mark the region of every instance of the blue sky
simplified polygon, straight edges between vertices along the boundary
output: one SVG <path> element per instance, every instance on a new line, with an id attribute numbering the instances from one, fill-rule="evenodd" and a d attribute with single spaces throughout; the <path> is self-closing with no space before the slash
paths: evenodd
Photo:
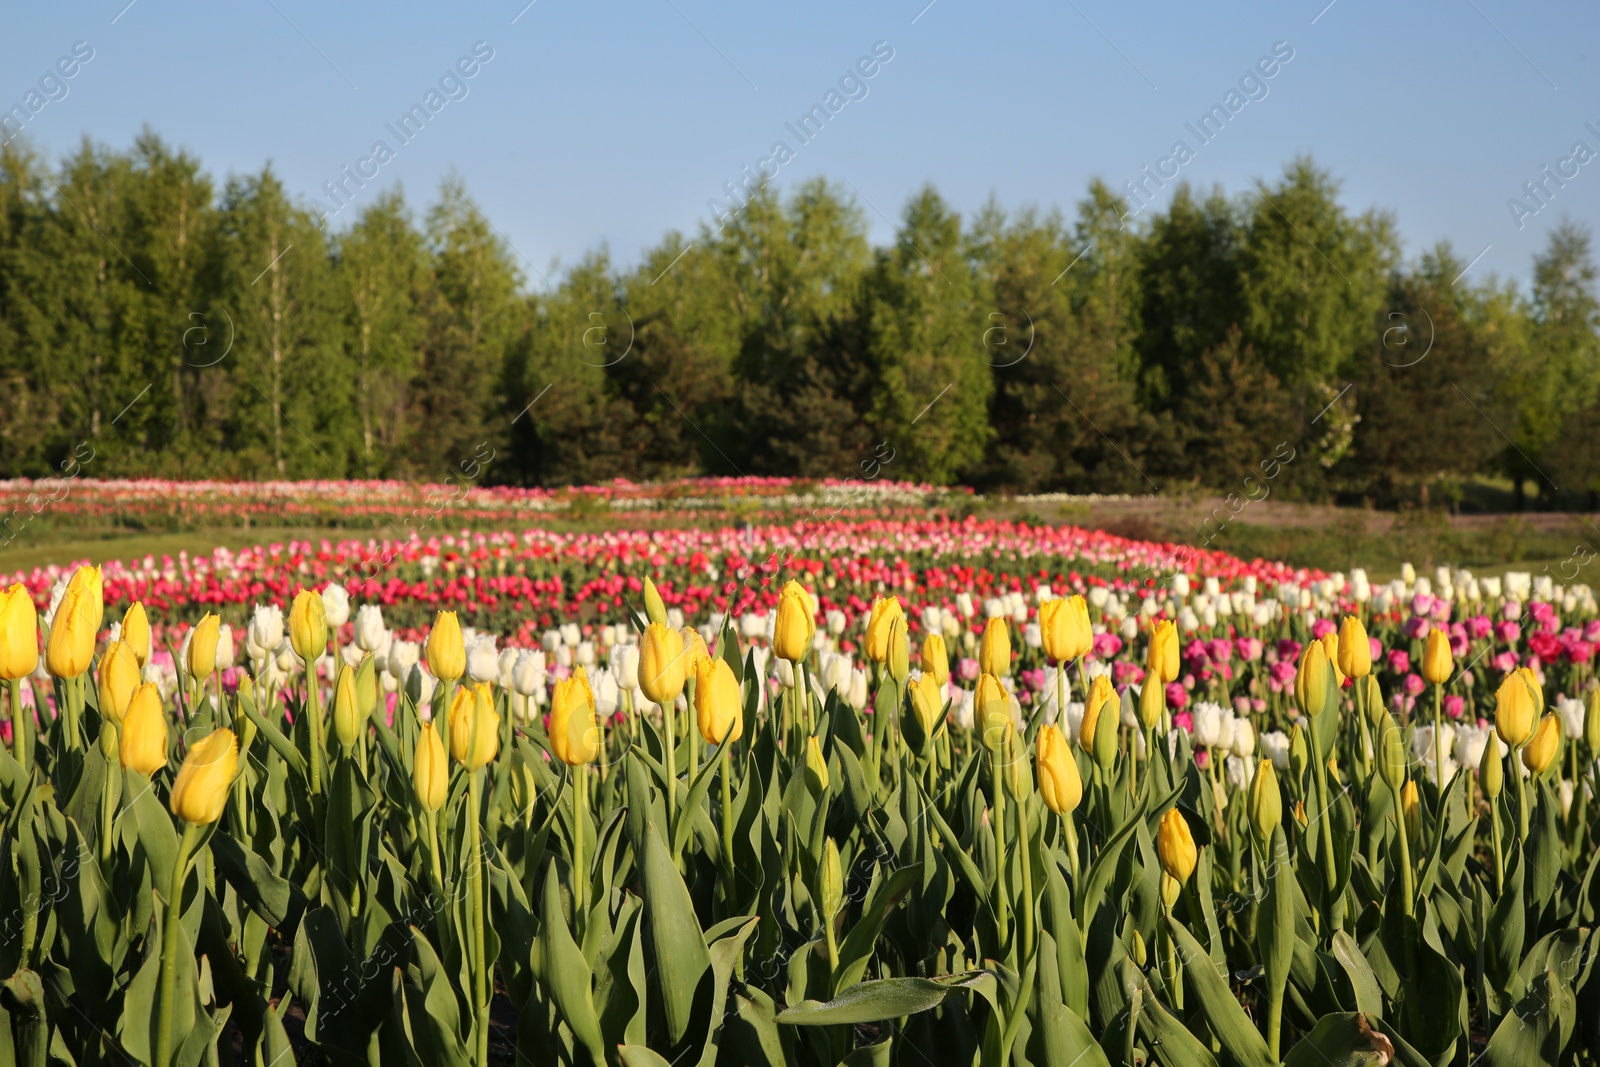
<path id="1" fill-rule="evenodd" d="M 1600 220 L 1600 160 L 1580 167 L 1520 229 L 1506 201 L 1568 156 L 1579 139 L 1599 153 L 1600 77 L 1600 6 L 1567 1 L 1530 8 L 1502 0 L 1434 0 L 1395 6 L 1356 0 L 1266 3 L 1121 5 L 1102 0 L 997 5 L 958 0 L 791 4 L 645 0 L 600 4 L 562 0 L 328 5 L 302 0 L 112 0 L 8 6 L 0 39 L 0 108 L 17 103 L 81 40 L 95 53 L 24 127 L 33 146 L 56 158 L 85 137 L 124 149 L 144 125 L 198 156 L 214 176 L 256 171 L 269 160 L 292 192 L 309 200 L 384 139 L 395 153 L 354 201 L 357 211 L 379 187 L 401 182 L 414 208 L 432 202 L 443 176 L 455 174 L 522 257 L 530 285 L 603 243 L 625 265 L 672 228 L 690 232 L 711 215 L 706 202 L 784 141 L 793 153 L 776 177 L 781 189 L 818 173 L 855 187 L 879 242 L 889 241 L 906 197 L 930 180 L 963 213 L 995 196 L 1004 207 L 1074 205 L 1095 175 L 1118 187 L 1168 156 L 1179 138 L 1196 150 L 1180 176 L 1237 193 L 1306 152 L 1341 178 L 1346 204 L 1394 211 L 1409 256 L 1447 237 L 1475 273 L 1526 279 L 1531 258 L 1562 214 L 1592 225 Z M 480 42 L 494 54 L 404 146 L 387 129 Z M 1282 41 L 1294 54 L 1204 146 L 1187 130 Z M 787 129 L 881 43 L 893 52 L 814 139 L 804 145 Z"/>

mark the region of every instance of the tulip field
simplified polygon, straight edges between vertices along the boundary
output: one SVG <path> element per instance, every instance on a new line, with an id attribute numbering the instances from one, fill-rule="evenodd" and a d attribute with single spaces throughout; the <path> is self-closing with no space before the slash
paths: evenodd
<path id="1" fill-rule="evenodd" d="M 423 530 L 15 573 L 0 593 L 0 1065 L 613 1065 L 1349 1067 L 1600 1064 L 1600 685 L 1600 606 L 1591 587 L 1526 573 L 1327 573 L 1074 528 L 919 515 L 910 496 L 888 517 L 785 502 L 807 513 L 695 528 Z"/>

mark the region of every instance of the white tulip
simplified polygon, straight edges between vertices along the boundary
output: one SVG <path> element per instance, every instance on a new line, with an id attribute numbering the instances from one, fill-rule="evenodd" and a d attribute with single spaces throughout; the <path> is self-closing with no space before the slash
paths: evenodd
<path id="1" fill-rule="evenodd" d="M 545 659 L 543 651 L 533 650 L 523 650 L 518 655 L 512 673 L 512 686 L 517 693 L 524 697 L 531 697 L 543 691 L 545 681 Z"/>
<path id="2" fill-rule="evenodd" d="M 354 639 L 357 646 L 368 652 L 377 652 L 382 646 L 387 635 L 380 605 L 367 604 L 359 607 L 355 616 Z"/>
<path id="3" fill-rule="evenodd" d="M 219 626 L 218 637 L 215 655 L 215 666 L 218 671 L 226 670 L 234 666 L 236 655 L 232 628 L 228 624 L 224 623 Z"/>
<path id="4" fill-rule="evenodd" d="M 639 688 L 638 672 L 640 656 L 640 649 L 638 645 L 630 644 L 617 644 L 612 648 L 609 665 L 611 671 L 622 689 L 631 690 Z"/>
<path id="5" fill-rule="evenodd" d="M 330 629 L 336 629 L 343 626 L 350 618 L 350 603 L 348 593 L 344 587 L 336 584 L 330 584 L 321 591 L 324 607 L 326 623 Z"/>
<path id="6" fill-rule="evenodd" d="M 575 647 L 582 639 L 581 627 L 576 623 L 566 623 L 561 625 L 559 632 L 562 643 L 569 647 Z"/>
<path id="7" fill-rule="evenodd" d="M 580 641 L 573 651 L 574 661 L 587 669 L 593 668 L 597 661 L 597 653 L 593 641 Z"/>
<path id="8" fill-rule="evenodd" d="M 387 664 L 388 672 L 403 686 L 408 679 L 412 668 L 419 662 L 420 650 L 417 643 L 401 640 L 391 642 Z"/>
<path id="9" fill-rule="evenodd" d="M 1241 716 L 1236 716 L 1233 729 L 1232 748 L 1234 755 L 1242 759 L 1248 760 L 1254 753 L 1256 746 L 1256 734 L 1253 724 L 1247 719 Z"/>
<path id="10" fill-rule="evenodd" d="M 513 672 L 519 655 L 518 650 L 507 646 L 499 655 L 497 675 L 495 684 L 502 689 L 512 689 Z"/>
<path id="11" fill-rule="evenodd" d="M 249 640 L 254 646 L 263 650 L 264 654 L 275 651 L 282 642 L 284 635 L 284 620 L 282 610 L 275 605 L 256 605 L 249 626 Z"/>
<path id="12" fill-rule="evenodd" d="M 477 636 L 466 648 L 466 673 L 472 681 L 480 683 L 495 681 L 499 675 L 499 655 L 494 636 L 484 634 Z"/>
<path id="13" fill-rule="evenodd" d="M 1270 759 L 1276 771 L 1283 772 L 1290 770 L 1290 739 L 1286 733 L 1275 730 L 1262 733 L 1259 738 L 1259 744 L 1265 758 Z"/>

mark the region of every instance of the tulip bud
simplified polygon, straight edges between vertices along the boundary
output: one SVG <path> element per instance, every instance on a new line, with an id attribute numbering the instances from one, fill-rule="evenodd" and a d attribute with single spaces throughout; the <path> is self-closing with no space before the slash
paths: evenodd
<path id="1" fill-rule="evenodd" d="M 189 749 L 172 787 L 169 803 L 171 812 L 191 825 L 210 825 L 221 817 L 238 768 L 238 750 L 234 733 L 231 729 L 222 728 L 215 731 Z"/>
<path id="2" fill-rule="evenodd" d="M 1161 898 L 1165 907 L 1169 909 L 1175 905 L 1182 891 L 1182 883 L 1175 879 L 1169 874 L 1164 871 L 1161 875 L 1159 885 Z"/>
<path id="3" fill-rule="evenodd" d="M 640 687 L 648 699 L 664 707 L 670 705 L 682 691 L 686 682 L 688 666 L 681 632 L 665 625 L 651 622 L 646 628 L 641 640 L 639 670 Z"/>
<path id="4" fill-rule="evenodd" d="M 907 737 L 919 752 L 925 752 L 927 743 L 935 734 L 935 730 L 942 727 L 941 720 L 944 704 L 942 687 L 927 673 L 909 681 L 907 688 L 910 706 L 914 731 L 907 731 Z"/>
<path id="5" fill-rule="evenodd" d="M 455 693 L 448 720 L 451 756 L 469 772 L 475 771 L 491 762 L 498 752 L 500 719 L 495 712 L 490 687 L 485 682 L 461 687 Z"/>
<path id="6" fill-rule="evenodd" d="M 739 684 L 726 660 L 720 657 L 702 659 L 697 668 L 697 681 L 694 695 L 697 724 L 702 738 L 709 744 L 716 745 L 738 740 L 742 736 L 743 722 L 741 693 Z"/>
<path id="7" fill-rule="evenodd" d="M 168 742 L 167 723 L 159 691 L 155 684 L 148 683 L 139 687 L 130 698 L 121 728 L 119 757 L 122 766 L 149 776 L 168 763 Z"/>
<path id="8" fill-rule="evenodd" d="M 885 663 L 889 676 L 899 685 L 903 686 L 909 674 L 909 653 L 905 619 L 902 617 L 891 620 L 887 654 Z"/>
<path id="9" fill-rule="evenodd" d="M 1378 770 L 1386 784 L 1392 789 L 1400 789 L 1406 777 L 1407 761 L 1403 734 L 1391 715 L 1386 710 L 1378 730 Z"/>
<path id="10" fill-rule="evenodd" d="M 1448 638 L 1442 629 L 1435 627 L 1429 631 L 1425 644 L 1421 668 L 1421 673 L 1426 680 L 1435 685 L 1443 685 L 1448 682 L 1454 670 L 1453 658 Z"/>
<path id="11" fill-rule="evenodd" d="M 1106 774 L 1110 774 L 1114 766 L 1118 748 L 1118 738 L 1117 734 L 1120 723 L 1118 708 L 1114 697 L 1103 706 L 1094 724 L 1092 755 L 1096 763 Z M 1147 753 L 1147 759 L 1154 759 L 1154 753 Z"/>
<path id="12" fill-rule="evenodd" d="M 664 627 L 668 625 L 668 616 L 666 607 L 652 578 L 648 576 L 644 580 L 644 600 L 647 619 L 651 622 Z"/>
<path id="13" fill-rule="evenodd" d="M 134 655 L 141 671 L 149 660 L 151 648 L 151 633 L 145 608 L 141 602 L 136 601 L 129 606 L 124 615 L 120 633 L 120 638 L 123 643 L 127 644 Z"/>
<path id="14" fill-rule="evenodd" d="M 1363 703 L 1370 725 L 1376 728 L 1385 709 L 1385 704 L 1381 688 L 1375 675 L 1369 673 L 1366 677 L 1357 682 L 1357 686 L 1364 686 Z"/>
<path id="15" fill-rule="evenodd" d="M 141 683 L 141 675 L 133 650 L 120 640 L 110 643 L 101 659 L 97 675 L 97 688 L 100 712 L 103 718 L 120 725 L 124 719 L 130 699 Z"/>
<path id="16" fill-rule="evenodd" d="M 1337 644 L 1338 654 L 1337 666 L 1343 674 L 1358 681 L 1367 678 L 1371 672 L 1371 647 L 1367 632 L 1361 620 L 1354 616 L 1345 616 L 1340 627 Z"/>
<path id="17" fill-rule="evenodd" d="M 1588 694 L 1584 735 L 1590 758 L 1600 757 L 1600 684 L 1591 688 Z"/>
<path id="18" fill-rule="evenodd" d="M 1147 673 L 1155 676 L 1162 685 L 1176 680 L 1179 672 L 1179 639 L 1176 627 L 1171 620 L 1164 620 L 1156 624 L 1151 633 L 1147 655 Z"/>
<path id="19" fill-rule="evenodd" d="M 1273 829 L 1281 824 L 1283 815 L 1282 799 L 1274 768 L 1270 759 L 1263 759 L 1259 763 L 1250 788 L 1248 814 L 1257 839 L 1265 850 L 1271 841 Z"/>
<path id="20" fill-rule="evenodd" d="M 1139 720 L 1146 730 L 1154 729 L 1162 720 L 1166 709 L 1165 688 L 1157 675 L 1148 673 L 1140 692 L 1139 707 Z"/>
<path id="21" fill-rule="evenodd" d="M 1522 752 L 1523 763 L 1534 776 L 1541 775 L 1555 765 L 1562 741 L 1560 723 L 1557 715 L 1546 715 L 1541 719 Z"/>
<path id="22" fill-rule="evenodd" d="M 301 589 L 296 595 L 291 607 L 289 620 L 290 642 L 297 656 L 308 665 L 313 663 L 325 653 L 328 642 L 328 631 L 323 598 L 319 593 Z"/>
<path id="23" fill-rule="evenodd" d="M 1538 713 L 1535 706 L 1533 693 L 1520 672 L 1515 672 L 1506 677 L 1496 692 L 1495 728 L 1502 741 L 1514 749 L 1527 742 L 1533 733 Z"/>
<path id="24" fill-rule="evenodd" d="M 466 671 L 466 652 L 456 612 L 440 610 L 426 640 L 425 652 L 428 669 L 439 681 L 452 682 L 459 680 Z"/>
<path id="25" fill-rule="evenodd" d="M 974 694 L 975 721 L 982 732 L 983 743 L 992 749 L 999 742 L 1000 731 L 1011 724 L 1005 691 L 996 676 L 985 673 L 980 675 Z"/>
<path id="26" fill-rule="evenodd" d="M 372 654 L 364 656 L 355 671 L 356 702 L 360 715 L 364 719 L 372 715 L 377 705 L 379 694 L 376 662 Z"/>
<path id="27" fill-rule="evenodd" d="M 1422 840 L 1421 809 L 1418 787 L 1415 780 L 1408 780 L 1401 791 L 1400 802 L 1407 836 L 1410 841 L 1417 842 Z"/>
<path id="28" fill-rule="evenodd" d="M 217 647 L 219 642 L 220 620 L 216 614 L 206 613 L 191 633 L 187 648 L 186 669 L 191 678 L 200 683 L 207 681 L 215 671 Z"/>
<path id="29" fill-rule="evenodd" d="M 942 690 L 948 682 L 949 676 L 948 656 L 942 634 L 930 633 L 922 643 L 920 655 L 923 674 L 932 677 L 938 688 Z"/>
<path id="30" fill-rule="evenodd" d="M 100 566 L 85 566 L 77 567 L 69 581 L 66 593 L 77 592 L 89 627 L 96 635 L 102 623 L 104 613 L 102 572 Z"/>
<path id="31" fill-rule="evenodd" d="M 413 762 L 413 782 L 414 794 L 420 806 L 429 813 L 437 812 L 444 804 L 448 795 L 449 783 L 449 772 L 444 745 L 432 722 L 421 724 Z"/>
<path id="32" fill-rule="evenodd" d="M 1008 624 L 1004 618 L 996 616 L 989 619 L 982 636 L 979 658 L 981 671 L 997 678 L 1008 676 L 1011 672 L 1011 644 Z"/>
<path id="33" fill-rule="evenodd" d="M 827 838 L 821 863 L 818 870 L 819 888 L 819 901 L 821 905 L 823 922 L 831 922 L 842 908 L 844 897 L 842 864 L 837 846 L 832 838 Z"/>
<path id="34" fill-rule="evenodd" d="M 778 658 L 793 663 L 802 660 L 809 654 L 815 633 L 815 602 L 809 592 L 797 581 L 791 580 L 785 584 L 781 595 L 774 627 L 773 652 Z"/>
<path id="35" fill-rule="evenodd" d="M 24 678 L 36 671 L 39 655 L 39 635 L 37 613 L 31 595 L 23 584 L 17 583 L 0 593 L 0 679 L 12 681 Z"/>
<path id="36" fill-rule="evenodd" d="M 1148 959 L 1147 946 L 1141 934 L 1137 929 L 1132 929 L 1132 943 L 1130 947 L 1130 953 L 1137 967 L 1144 968 Z"/>
<path id="37" fill-rule="evenodd" d="M 1095 677 L 1085 702 L 1085 710 L 1080 725 L 1078 737 L 1079 744 L 1088 751 L 1093 749 L 1097 728 L 1098 718 L 1102 710 L 1118 698 L 1109 676 L 1103 673 Z"/>
<path id="38" fill-rule="evenodd" d="M 1039 791 L 1047 808 L 1058 814 L 1067 814 L 1075 810 L 1082 798 L 1082 783 L 1074 756 L 1068 743 L 1054 725 L 1045 725 L 1040 729 L 1036 743 L 1036 769 Z"/>
<path id="39" fill-rule="evenodd" d="M 823 757 L 818 738 L 812 735 L 807 741 L 804 763 L 805 784 L 812 797 L 819 800 L 828 791 L 830 782 L 829 773 L 826 761 Z"/>
<path id="40" fill-rule="evenodd" d="M 1310 641 L 1305 646 L 1299 664 L 1295 681 L 1296 697 L 1303 714 L 1314 719 L 1323 711 L 1327 703 L 1327 691 L 1330 679 L 1330 672 L 1325 647 L 1320 641 Z"/>
<path id="41" fill-rule="evenodd" d="M 1198 861 L 1198 851 L 1186 819 L 1178 808 L 1173 807 L 1163 816 L 1159 824 L 1156 843 L 1159 859 L 1164 872 L 1181 886 L 1192 874 Z"/>
<path id="42" fill-rule="evenodd" d="M 549 733 L 552 750 L 559 759 L 570 766 L 590 763 L 598 756 L 600 739 L 592 691 L 584 667 L 578 666 L 570 677 L 558 681 L 552 694 Z"/>
<path id="43" fill-rule="evenodd" d="M 335 736 L 346 749 L 356 744 L 364 732 L 363 728 L 365 719 L 360 710 L 354 669 L 346 662 L 340 666 L 334 687 L 333 702 L 333 719 Z"/>
<path id="44" fill-rule="evenodd" d="M 1086 605 L 1081 594 L 1047 601 L 1040 606 L 1039 613 L 1042 643 L 1047 655 L 1059 664 L 1065 664 L 1082 657 L 1093 645 L 1093 633 L 1088 618 Z"/>
<path id="45" fill-rule="evenodd" d="M 1479 782 L 1486 798 L 1492 802 L 1500 795 L 1503 787 L 1503 772 L 1502 755 L 1497 734 L 1491 731 L 1486 739 L 1479 767 Z"/>

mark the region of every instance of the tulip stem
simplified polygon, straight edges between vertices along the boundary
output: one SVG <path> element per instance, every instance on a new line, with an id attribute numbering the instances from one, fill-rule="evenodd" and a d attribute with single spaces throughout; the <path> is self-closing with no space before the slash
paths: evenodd
<path id="1" fill-rule="evenodd" d="M 437 827 L 437 812 L 425 811 L 425 817 L 430 857 L 430 865 L 436 891 L 443 898 L 445 894 L 445 885 L 442 872 L 441 857 Z"/>
<path id="2" fill-rule="evenodd" d="M 1433 713 L 1433 734 L 1432 739 L 1434 751 L 1438 802 L 1436 814 L 1437 821 L 1436 834 L 1443 836 L 1445 819 L 1446 785 L 1444 773 L 1443 739 L 1442 730 L 1442 686 L 1436 684 L 1432 687 L 1434 692 Z"/>
<path id="3" fill-rule="evenodd" d="M 468 889 L 469 920 L 473 939 L 473 982 L 475 1029 L 477 1052 L 476 1063 L 488 1064 L 489 1015 L 488 966 L 486 947 L 483 854 L 481 842 L 480 770 L 469 771 L 469 800 L 468 823 L 469 844 Z"/>
<path id="4" fill-rule="evenodd" d="M 1498 798 L 1489 798 L 1489 817 L 1495 865 L 1495 890 L 1497 899 L 1504 891 L 1504 861 L 1502 835 Z"/>
<path id="5" fill-rule="evenodd" d="M 1020 919 L 1022 943 L 1020 962 L 1024 967 L 1033 956 L 1036 932 L 1034 919 L 1035 907 L 1032 871 L 1033 842 L 1028 832 L 1028 819 L 1027 806 L 1019 796 L 1014 804 L 1017 823 L 1017 837 L 1022 873 L 1022 903 Z"/>
<path id="6" fill-rule="evenodd" d="M 675 699 L 662 704 L 663 722 L 663 746 L 665 751 L 666 771 L 666 803 L 669 827 L 675 826 L 676 799 L 675 794 L 676 772 Z"/>
<path id="7" fill-rule="evenodd" d="M 1005 844 L 1005 810 L 1001 746 L 992 746 L 990 750 L 993 797 L 991 823 L 995 839 L 996 874 L 995 879 L 995 913 L 1002 943 L 1007 940 L 1008 914 L 1005 871 L 1007 850 Z"/>
<path id="8" fill-rule="evenodd" d="M 175 858 L 164 918 L 157 1024 L 157 1038 L 154 1064 L 158 1067 L 168 1067 L 172 1059 L 174 1012 L 176 995 L 177 959 L 182 909 L 182 897 L 192 855 L 204 828 L 187 822 Z"/>
<path id="9" fill-rule="evenodd" d="M 725 737 L 721 744 L 719 753 L 721 785 L 721 841 L 724 866 L 727 882 L 724 900 L 731 910 L 735 885 L 735 868 L 733 858 L 733 824 L 730 747 L 729 741 Z"/>
<path id="10" fill-rule="evenodd" d="M 574 766 L 572 782 L 573 788 L 573 882 L 572 889 L 575 911 L 581 927 L 585 925 L 582 917 L 587 908 L 589 882 L 584 856 L 587 816 L 587 779 L 588 765 L 580 763 Z"/>
<path id="11" fill-rule="evenodd" d="M 1528 837 L 1530 824 L 1526 789 L 1516 747 L 1508 746 L 1507 758 L 1509 775 L 1515 780 L 1517 793 L 1518 837 L 1518 846 L 1525 845 Z"/>
<path id="12" fill-rule="evenodd" d="M 307 661 L 305 665 L 305 676 L 307 689 L 306 710 L 311 741 L 310 778 L 310 791 L 313 796 L 321 794 L 322 768 L 324 753 L 319 690 L 313 661 Z"/>
<path id="13" fill-rule="evenodd" d="M 20 679 L 9 679 L 6 684 L 9 690 L 13 736 L 12 740 L 15 758 L 26 776 L 30 765 L 30 748 L 28 741 L 29 734 L 27 720 L 23 706 Z"/>

